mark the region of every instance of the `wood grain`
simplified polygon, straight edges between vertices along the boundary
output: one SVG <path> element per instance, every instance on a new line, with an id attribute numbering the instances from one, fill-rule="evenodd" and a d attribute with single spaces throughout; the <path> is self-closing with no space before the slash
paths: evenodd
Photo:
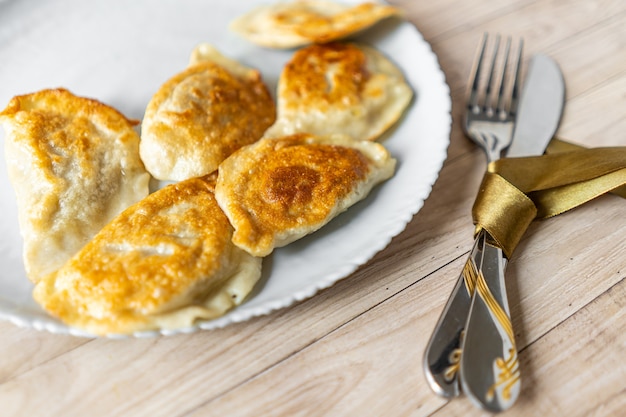
<path id="1" fill-rule="evenodd" d="M 448 158 L 424 207 L 388 247 L 350 276 L 312 298 L 269 315 L 217 330 L 160 338 L 119 340 L 74 338 L 25 329 L 0 321 L 0 416 L 209 416 L 461 416 L 484 415 L 463 397 L 446 402 L 430 391 L 421 368 L 424 348 L 472 242 L 471 206 L 485 166 L 485 157 L 464 135 L 461 128 L 465 84 L 477 44 L 484 31 L 525 38 L 526 60 L 535 52 L 551 54 L 561 64 L 567 83 L 567 104 L 558 136 L 586 146 L 626 146 L 626 2 L 619 0 L 465 0 L 420 1 L 395 0 L 434 48 L 451 89 L 453 125 Z M 502 415 L 583 416 L 616 416 L 626 408 L 624 352 L 626 348 L 626 260 L 625 200 L 606 195 L 569 213 L 533 224 L 513 256 L 507 274 L 507 287 L 522 369 L 522 393 L 515 407 Z"/>

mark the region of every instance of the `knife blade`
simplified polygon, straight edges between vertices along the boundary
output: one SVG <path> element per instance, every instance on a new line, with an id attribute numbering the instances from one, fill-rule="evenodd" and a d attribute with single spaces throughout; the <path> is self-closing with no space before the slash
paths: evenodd
<path id="1" fill-rule="evenodd" d="M 522 92 L 518 112 L 518 116 L 512 143 L 505 156 L 522 156 L 526 154 L 542 154 L 557 128 L 562 114 L 564 98 L 564 81 L 559 69 L 552 59 L 544 55 L 535 55 L 531 61 Z M 424 358 L 424 370 L 430 386 L 437 394 L 448 398 L 459 395 L 460 391 L 458 372 L 460 365 L 460 346 L 472 300 L 471 295 L 466 289 L 463 274 L 461 274 L 441 315 L 427 346 Z M 476 239 L 469 261 L 479 267 L 483 258 L 484 240 Z M 524 146 L 518 144 L 525 141 L 530 142 Z"/>
<path id="2" fill-rule="evenodd" d="M 532 58 L 520 100 L 517 119 L 511 144 L 507 150 L 505 156 L 510 158 L 515 157 L 531 156 L 543 154 L 548 144 L 554 135 L 560 123 L 565 99 L 565 83 L 560 67 L 551 57 L 543 54 L 536 54 Z"/>
<path id="3" fill-rule="evenodd" d="M 461 350 L 459 373 L 462 390 L 466 393 L 470 400 L 480 407 L 491 412 L 499 412 L 510 408 L 520 394 L 520 372 L 514 334 L 511 322 L 504 277 L 507 261 L 499 247 L 495 245 L 487 233 L 483 243 L 477 285 L 473 295 L 467 320 Z M 560 121 L 565 99 L 565 89 L 563 76 L 557 63 L 551 58 L 545 55 L 534 55 L 531 61 L 522 94 L 512 143 L 505 156 L 510 157 L 542 155 L 557 129 Z"/>

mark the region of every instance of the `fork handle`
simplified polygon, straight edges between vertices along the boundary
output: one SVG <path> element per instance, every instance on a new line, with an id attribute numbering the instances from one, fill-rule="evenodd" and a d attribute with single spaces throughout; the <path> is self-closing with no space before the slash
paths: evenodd
<path id="1" fill-rule="evenodd" d="M 490 234 L 486 233 L 483 242 L 482 261 L 476 272 L 476 284 L 467 321 L 460 359 L 460 379 L 462 390 L 476 405 L 490 412 L 501 412 L 512 406 L 520 393 L 520 372 L 513 328 L 511 323 L 505 285 L 505 276 L 506 260 L 500 248 L 493 243 Z"/>
<path id="2" fill-rule="evenodd" d="M 451 398 L 460 395 L 460 388 L 458 374 L 460 365 L 461 343 L 467 318 L 470 310 L 473 291 L 473 284 L 471 271 L 475 270 L 482 260 L 482 254 L 484 238 L 484 232 L 481 231 L 476 238 L 462 272 L 459 276 L 445 307 L 435 327 L 425 351 L 424 360 L 424 370 L 431 389 L 437 394 L 444 397 Z"/>

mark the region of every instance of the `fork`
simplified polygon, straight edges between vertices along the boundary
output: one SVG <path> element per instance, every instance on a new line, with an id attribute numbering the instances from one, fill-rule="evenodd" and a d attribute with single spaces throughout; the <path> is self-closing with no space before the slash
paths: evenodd
<path id="1" fill-rule="evenodd" d="M 487 58 L 488 34 L 485 33 L 479 46 L 470 77 L 467 95 L 467 103 L 463 127 L 467 135 L 484 150 L 488 162 L 499 159 L 504 151 L 511 143 L 519 97 L 520 71 L 522 59 L 522 41 L 516 57 L 511 58 L 511 37 L 507 38 L 502 59 L 500 59 L 500 35 L 496 36 L 491 59 Z M 472 250 L 445 306 L 427 346 L 424 358 L 425 373 L 432 389 L 438 394 L 445 397 L 453 397 L 460 394 L 459 374 L 461 369 L 462 343 L 465 336 L 465 328 L 472 301 L 478 271 L 482 271 L 483 259 L 486 255 L 490 259 L 489 266 L 492 276 L 494 268 L 503 272 L 507 262 L 499 248 L 490 244 L 492 239 L 487 232 L 481 230 L 476 237 Z M 508 305 L 503 285 L 498 289 L 500 302 L 508 315 Z M 488 65 L 487 73 L 483 69 Z"/>

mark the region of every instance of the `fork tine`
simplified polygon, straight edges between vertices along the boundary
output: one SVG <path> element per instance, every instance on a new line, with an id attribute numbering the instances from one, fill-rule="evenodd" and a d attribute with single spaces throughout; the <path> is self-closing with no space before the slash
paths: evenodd
<path id="1" fill-rule="evenodd" d="M 467 110 L 473 113 L 477 113 L 478 98 L 479 88 L 483 61 L 487 43 L 488 34 L 484 32 L 482 40 L 478 49 L 471 73 L 469 85 L 468 98 L 467 102 L 469 106 Z"/>
<path id="2" fill-rule="evenodd" d="M 497 95 L 496 114 L 499 117 L 504 117 L 505 99 L 506 85 L 505 81 L 508 68 L 509 58 L 511 46 L 511 37 L 508 35 L 506 43 L 504 56 L 503 61 L 503 67 L 501 73 L 499 85 L 499 90 Z"/>
<path id="3" fill-rule="evenodd" d="M 500 36 L 498 33 L 496 36 L 494 48 L 492 55 L 490 66 L 488 74 L 488 78 L 485 93 L 485 111 L 489 114 L 493 114 L 493 106 L 492 108 L 493 95 L 496 79 L 494 76 L 496 72 L 496 64 L 499 53 L 500 43 Z"/>
<path id="4" fill-rule="evenodd" d="M 473 63 L 469 82 L 463 128 L 466 134 L 485 151 L 490 161 L 500 158 L 502 151 L 508 147 L 512 138 L 512 130 L 514 126 L 520 91 L 523 42 L 520 38 L 518 50 L 513 47 L 513 41 L 511 36 L 507 36 L 505 43 L 498 33 L 494 41 L 490 42 L 489 33 L 484 33 Z"/>
<path id="5" fill-rule="evenodd" d="M 519 48 L 516 60 L 513 83 L 511 98 L 510 110 L 511 114 L 516 115 L 519 101 L 519 95 L 521 80 L 521 71 L 523 52 L 523 39 L 520 39 L 519 44 Z"/>

